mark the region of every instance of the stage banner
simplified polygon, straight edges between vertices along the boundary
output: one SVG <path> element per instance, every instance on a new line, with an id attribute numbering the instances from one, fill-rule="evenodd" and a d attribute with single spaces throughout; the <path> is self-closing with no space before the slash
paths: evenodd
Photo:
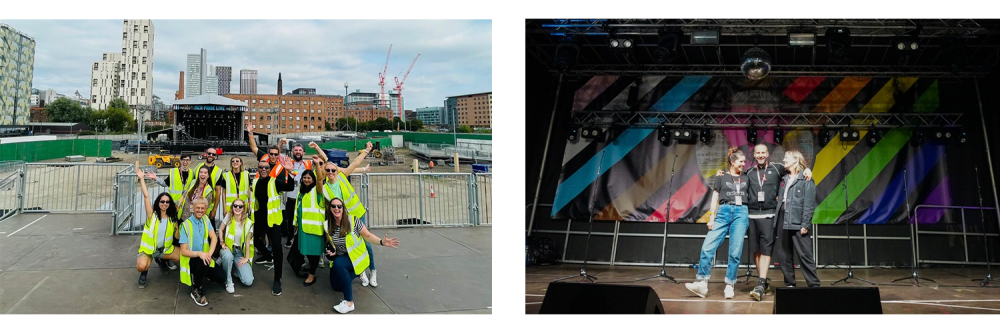
<path id="1" fill-rule="evenodd" d="M 552 217 L 559 219 L 588 219 L 592 214 L 598 220 L 666 222 L 707 222 L 714 174 L 725 167 L 728 147 L 737 146 L 746 154 L 748 167 L 755 161 L 744 130 L 713 130 L 711 143 L 682 144 L 675 141 L 667 147 L 659 142 L 655 128 L 630 127 L 610 130 L 607 139 L 601 142 L 583 138 L 566 144 L 559 183 L 553 203 Z M 758 142 L 768 144 L 771 162 L 780 163 L 786 150 L 798 150 L 806 157 L 817 187 L 817 203 L 813 223 L 822 224 L 845 223 L 872 224 L 906 223 L 906 198 L 911 206 L 952 204 L 945 154 L 949 147 L 929 140 L 920 145 L 910 144 L 910 129 L 885 129 L 874 148 L 867 144 L 868 129 L 859 123 L 861 141 L 841 142 L 836 131 L 828 144 L 822 147 L 818 141 L 819 128 L 785 128 L 786 134 L 782 144 L 775 144 L 772 130 L 758 129 Z M 757 81 L 728 77 L 694 76 L 680 77 L 644 76 L 639 84 L 638 109 L 659 112 L 699 112 L 870 113 L 889 112 L 895 103 L 893 93 L 898 90 L 915 94 L 913 112 L 930 113 L 939 110 L 939 89 L 937 78 L 798 77 L 773 78 Z M 629 87 L 636 77 L 594 76 L 575 93 L 573 110 L 625 110 Z M 916 218 L 921 223 L 936 223 L 949 217 L 942 211 L 922 210 Z M 904 189 L 904 167 L 906 171 L 906 193 Z"/>

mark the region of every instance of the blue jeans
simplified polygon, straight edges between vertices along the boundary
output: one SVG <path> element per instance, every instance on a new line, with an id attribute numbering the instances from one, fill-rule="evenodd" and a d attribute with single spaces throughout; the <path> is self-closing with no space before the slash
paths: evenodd
<path id="1" fill-rule="evenodd" d="M 369 265 L 369 269 L 374 271 L 376 269 L 375 267 L 375 263 L 373 254 L 372 250 L 373 246 L 366 241 L 362 239 L 362 241 L 366 242 L 367 252 L 368 252 L 370 264 Z M 361 224 L 367 227 L 367 226 L 364 215 L 359 220 Z"/>
<path id="2" fill-rule="evenodd" d="M 233 283 L 232 278 L 232 271 L 234 267 L 236 270 L 236 274 L 244 285 L 248 286 L 252 285 L 254 278 L 250 263 L 248 263 L 238 267 L 235 265 L 245 256 L 241 249 L 234 252 L 223 248 L 220 252 L 220 263 L 225 271 L 226 283 L 228 285 Z M 253 257 L 248 259 L 253 260 Z"/>
<path id="3" fill-rule="evenodd" d="M 726 204 L 719 206 L 716 216 L 714 227 L 707 234 L 701 249 L 697 276 L 697 280 L 709 280 L 710 272 L 716 251 L 727 234 L 729 238 L 728 264 L 726 272 L 725 283 L 731 285 L 736 283 L 744 239 L 749 223 L 747 206 L 738 206 Z"/>
<path id="4" fill-rule="evenodd" d="M 333 290 L 344 294 L 344 300 L 351 301 L 353 302 L 353 295 L 351 282 L 359 276 L 354 274 L 354 267 L 348 255 L 336 255 L 332 261 L 332 266 L 330 269 L 330 281 Z"/>

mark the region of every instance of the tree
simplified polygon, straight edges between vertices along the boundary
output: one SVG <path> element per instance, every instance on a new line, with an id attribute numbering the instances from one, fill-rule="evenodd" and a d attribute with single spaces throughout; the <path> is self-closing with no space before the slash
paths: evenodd
<path id="1" fill-rule="evenodd" d="M 127 126 L 134 122 L 131 113 L 124 109 L 120 109 L 117 108 L 105 110 L 105 119 L 107 125 L 107 129 L 114 132 L 121 132 L 125 130 Z"/>
<path id="2" fill-rule="evenodd" d="M 419 131 L 424 128 L 422 120 L 418 119 L 416 119 L 409 122 L 408 127 L 411 131 Z"/>
<path id="3" fill-rule="evenodd" d="M 458 125 L 457 132 L 460 133 L 472 133 L 473 131 L 471 127 L 467 125 L 460 125 L 459 127 Z"/>
<path id="4" fill-rule="evenodd" d="M 89 109 L 85 109 L 77 102 L 63 97 L 45 106 L 45 109 L 51 122 L 65 122 L 74 123 L 87 122 L 89 118 Z"/>
<path id="5" fill-rule="evenodd" d="M 129 111 L 130 107 L 126 101 L 124 99 L 120 98 L 114 98 L 110 103 L 108 107 L 108 109 L 122 109 L 128 111 Z"/>
<path id="6" fill-rule="evenodd" d="M 372 124 L 375 130 L 378 130 L 383 131 L 392 129 L 392 123 L 387 119 L 383 117 L 378 117 Z"/>

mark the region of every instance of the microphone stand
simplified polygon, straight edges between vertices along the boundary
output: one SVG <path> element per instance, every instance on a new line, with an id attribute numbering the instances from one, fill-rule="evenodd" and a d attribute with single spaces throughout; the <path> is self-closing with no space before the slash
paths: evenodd
<path id="1" fill-rule="evenodd" d="M 975 169 L 977 181 L 977 190 L 979 197 L 980 208 L 981 216 L 981 220 L 983 224 L 984 229 L 983 231 L 984 247 L 986 251 L 987 274 L 985 278 L 981 279 L 974 279 L 971 281 L 984 281 L 979 285 L 984 288 L 992 282 L 991 271 L 991 266 L 987 236 L 985 225 L 985 220 L 983 210 L 982 197 L 981 193 L 980 180 L 978 172 L 978 166 L 976 166 Z"/>
<path id="2" fill-rule="evenodd" d="M 910 277 L 906 277 L 893 280 L 892 282 L 895 282 L 903 280 L 912 279 L 914 283 L 918 286 L 921 279 L 937 283 L 934 280 L 920 277 L 917 271 L 917 264 L 918 266 L 916 255 L 916 235 L 915 231 L 916 223 L 911 224 L 911 234 L 912 272 Z M 906 202 L 907 223 L 911 220 L 910 211 L 910 207 L 908 199 L 908 193 L 906 177 L 906 168 L 903 169 L 904 193 L 904 198 Z"/>
<path id="3" fill-rule="evenodd" d="M 576 277 L 580 277 L 582 278 L 580 282 L 587 282 L 594 283 L 597 278 L 588 274 L 586 270 L 589 253 L 589 248 L 593 225 L 593 217 L 594 219 L 593 207 L 595 204 L 598 185 L 596 184 L 600 177 L 601 166 L 603 165 L 603 160 L 605 152 L 606 151 L 602 150 L 597 172 L 597 178 L 595 178 L 595 183 L 593 187 L 588 214 L 590 215 L 589 222 L 589 228 L 587 236 L 587 241 L 585 247 L 585 254 L 583 262 L 583 266 L 580 271 L 579 275 L 573 275 L 557 279 L 552 282 L 560 281 Z"/>
<path id="4" fill-rule="evenodd" d="M 639 279 L 634 282 L 637 282 L 662 277 L 671 281 L 677 284 L 679 283 L 673 277 L 666 274 L 665 269 L 665 254 L 668 235 L 667 231 L 668 229 L 672 196 L 673 194 L 672 183 L 674 176 L 675 167 L 678 157 L 675 153 L 675 158 L 672 164 L 671 176 L 668 187 L 671 191 L 668 196 L 667 210 L 666 219 L 664 225 L 663 242 L 663 246 L 661 254 L 661 271 L 658 275 L 646 278 Z"/>
<path id="5" fill-rule="evenodd" d="M 848 268 L 846 277 L 832 283 L 832 286 L 842 282 L 846 282 L 850 283 L 849 280 L 852 279 L 860 280 L 869 284 L 876 284 L 873 282 L 865 279 L 854 277 L 851 263 L 852 249 L 849 227 L 849 218 L 844 222 L 848 246 L 848 253 L 847 264 Z M 849 206 L 848 191 L 848 178 L 846 172 L 846 167 L 844 163 L 842 163 L 842 172 L 844 176 L 845 207 L 845 214 Z M 904 170 L 904 179 L 905 177 L 905 168 Z"/>

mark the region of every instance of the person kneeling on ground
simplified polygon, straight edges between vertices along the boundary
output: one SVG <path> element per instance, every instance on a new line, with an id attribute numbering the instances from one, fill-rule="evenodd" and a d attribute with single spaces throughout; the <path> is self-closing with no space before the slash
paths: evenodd
<path id="1" fill-rule="evenodd" d="M 192 287 L 191 296 L 195 303 L 200 306 L 206 306 L 208 301 L 204 293 L 204 282 L 207 277 L 214 281 L 223 281 L 218 272 L 213 269 L 217 266 L 211 256 L 218 244 L 218 240 L 211 223 L 206 214 L 208 207 L 208 199 L 199 197 L 192 200 L 193 214 L 187 219 L 181 223 L 181 272 L 180 276 L 181 282 Z"/>
<path id="2" fill-rule="evenodd" d="M 398 248 L 399 242 L 396 237 L 390 238 L 386 237 L 381 239 L 369 232 L 367 228 L 362 225 L 344 211 L 344 202 L 338 198 L 326 201 L 326 208 L 324 230 L 326 240 L 325 249 L 327 258 L 330 262 L 330 279 L 333 290 L 344 293 L 344 300 L 332 308 L 339 313 L 348 313 L 355 309 L 353 298 L 351 282 L 370 265 L 365 240 L 370 244 L 378 244 L 393 248 Z"/>
<path id="3" fill-rule="evenodd" d="M 177 214 L 177 208 L 171 196 L 165 192 L 159 194 L 154 202 L 150 202 L 149 193 L 144 180 L 147 176 L 139 167 L 136 161 L 136 174 L 139 179 L 144 200 L 147 219 L 141 238 L 141 244 L 138 251 L 137 269 L 140 273 L 139 288 L 145 288 L 147 280 L 147 275 L 149 267 L 154 260 L 165 275 L 170 271 L 167 262 L 172 261 L 179 261 L 179 251 L 175 251 L 173 240 L 178 223 Z"/>
<path id="4" fill-rule="evenodd" d="M 239 278 L 244 285 L 248 287 L 252 285 L 254 279 L 251 264 L 254 255 L 253 238 L 253 220 L 248 216 L 246 203 L 241 199 L 237 198 L 232 203 L 220 229 L 219 237 L 223 239 L 222 248 L 220 252 L 220 261 L 225 272 L 226 284 L 226 292 L 235 293 L 234 284 L 232 278 L 234 274 Z M 235 266 L 236 272 L 232 272 Z"/>

